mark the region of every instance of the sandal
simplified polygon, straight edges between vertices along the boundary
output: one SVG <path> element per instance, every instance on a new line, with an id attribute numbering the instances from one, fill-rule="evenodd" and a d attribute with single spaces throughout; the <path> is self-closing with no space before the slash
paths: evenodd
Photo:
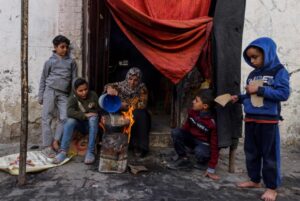
<path id="1" fill-rule="evenodd" d="M 54 151 L 52 147 L 47 147 L 41 150 L 43 151 L 41 151 L 46 157 L 50 158 L 54 158 L 56 155 L 55 149 Z"/>
<path id="2" fill-rule="evenodd" d="M 88 165 L 89 165 L 95 162 L 95 157 L 93 153 L 88 152 L 85 157 L 84 163 Z"/>
<path id="3" fill-rule="evenodd" d="M 59 164 L 64 161 L 67 157 L 67 156 L 66 152 L 62 151 L 58 154 L 57 154 L 52 162 L 54 164 Z"/>

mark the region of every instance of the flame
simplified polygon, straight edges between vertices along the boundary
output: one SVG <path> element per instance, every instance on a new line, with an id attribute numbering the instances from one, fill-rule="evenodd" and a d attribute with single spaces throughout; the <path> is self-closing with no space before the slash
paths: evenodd
<path id="1" fill-rule="evenodd" d="M 123 116 L 125 119 L 129 119 L 129 125 L 124 127 L 123 132 L 123 133 L 128 135 L 128 143 L 130 142 L 131 134 L 131 130 L 133 123 L 134 125 L 133 112 L 134 108 L 133 106 L 129 106 L 131 107 L 127 110 L 129 111 L 123 112 L 122 111 Z"/>

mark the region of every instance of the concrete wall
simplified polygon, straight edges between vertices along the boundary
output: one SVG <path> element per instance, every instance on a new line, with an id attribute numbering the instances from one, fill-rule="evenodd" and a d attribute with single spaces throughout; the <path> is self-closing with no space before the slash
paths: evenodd
<path id="1" fill-rule="evenodd" d="M 243 47 L 247 46 L 249 42 L 250 42 L 258 37 L 264 36 L 268 36 L 274 39 L 278 47 L 278 55 L 281 61 L 287 68 L 290 73 L 300 69 L 300 55 L 299 57 L 300 49 L 300 25 L 299 21 L 300 17 L 300 0 L 247 0 L 246 11 L 243 40 Z M 287 143 L 293 142 L 297 139 L 299 139 L 300 127 L 299 119 L 300 111 L 300 72 L 294 72 L 290 78 L 290 83 L 292 90 L 291 95 L 288 101 L 283 103 L 282 114 L 285 120 L 280 123 L 281 136 L 283 141 Z M 245 83 L 251 68 L 242 61 L 242 83 Z"/>
<path id="2" fill-rule="evenodd" d="M 82 27 L 82 0 L 29 0 L 29 84 L 30 92 L 29 96 L 30 100 L 29 107 L 29 139 L 32 141 L 38 141 L 40 138 L 41 127 L 40 129 L 41 108 L 37 102 L 37 95 L 40 77 L 44 62 L 49 58 L 52 53 L 52 39 L 58 34 L 62 34 L 68 37 L 71 41 L 73 55 L 77 61 L 79 68 L 79 72 L 81 72 L 81 52 L 82 47 L 81 43 Z M 20 39 L 21 29 L 20 25 L 21 11 L 21 1 L 17 0 L 0 0 L 0 44 L 1 44 L 0 59 L 0 143 L 6 142 L 17 139 L 20 134 L 20 92 L 21 88 L 20 79 Z"/>

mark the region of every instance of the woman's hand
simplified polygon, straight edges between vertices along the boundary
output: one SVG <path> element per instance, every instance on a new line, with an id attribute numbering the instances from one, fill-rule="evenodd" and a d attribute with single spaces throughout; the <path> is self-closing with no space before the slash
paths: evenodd
<path id="1" fill-rule="evenodd" d="M 118 95 L 118 91 L 114 88 L 112 86 L 108 86 L 107 89 L 107 94 L 111 95 L 116 96 Z"/>
<path id="2" fill-rule="evenodd" d="M 204 175 L 204 177 L 206 177 L 210 178 L 214 180 L 219 180 L 220 179 L 220 175 L 219 177 L 218 175 L 214 173 L 210 173 L 206 171 Z"/>
<path id="3" fill-rule="evenodd" d="M 232 95 L 231 97 L 231 101 L 232 103 L 236 103 L 239 99 L 237 95 Z"/>

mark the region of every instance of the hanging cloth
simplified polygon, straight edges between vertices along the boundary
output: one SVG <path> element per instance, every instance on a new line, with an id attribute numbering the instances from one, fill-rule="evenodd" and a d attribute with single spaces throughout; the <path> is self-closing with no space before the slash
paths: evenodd
<path id="1" fill-rule="evenodd" d="M 107 0 L 108 6 L 114 19 L 124 33 L 128 38 L 153 66 L 174 83 L 177 83 L 198 63 L 204 77 L 209 79 L 211 75 L 211 60 L 210 35 L 212 28 L 212 18 L 208 16 L 211 0 Z"/>

